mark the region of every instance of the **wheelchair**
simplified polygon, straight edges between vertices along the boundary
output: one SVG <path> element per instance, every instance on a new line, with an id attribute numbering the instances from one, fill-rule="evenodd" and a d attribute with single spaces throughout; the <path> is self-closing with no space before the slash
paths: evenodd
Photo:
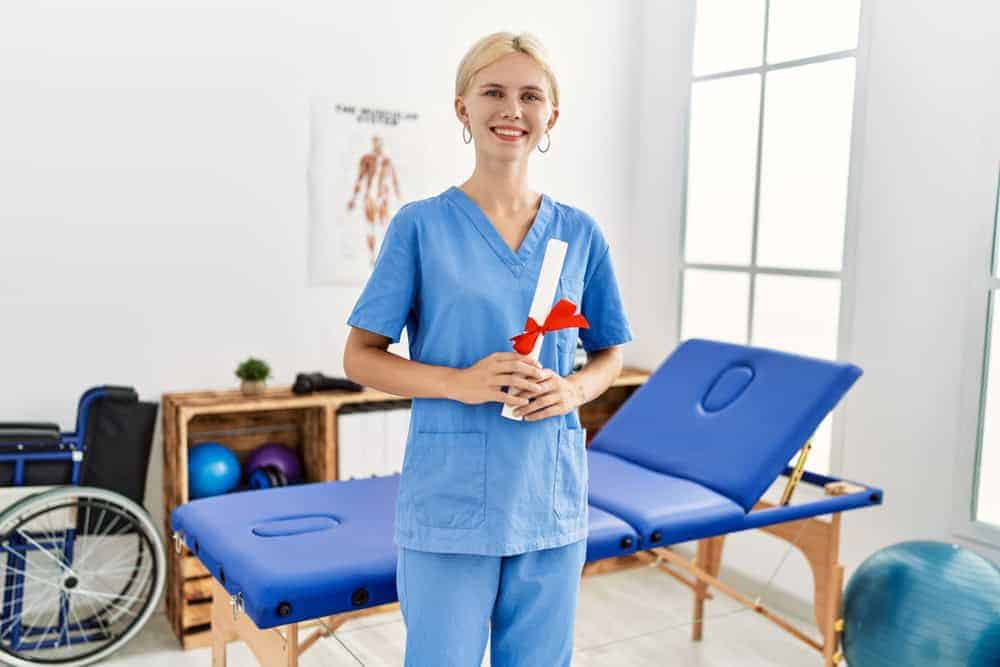
<path id="1" fill-rule="evenodd" d="M 80 398 L 74 432 L 60 432 L 58 424 L 0 422 L 0 508 L 0 562 L 2 569 L 2 606 L 0 610 L 0 662 L 17 667 L 31 665 L 88 665 L 105 659 L 139 632 L 156 608 L 165 584 L 165 550 L 159 533 L 142 505 L 157 404 L 140 402 L 132 387 L 102 386 L 89 389 Z"/>

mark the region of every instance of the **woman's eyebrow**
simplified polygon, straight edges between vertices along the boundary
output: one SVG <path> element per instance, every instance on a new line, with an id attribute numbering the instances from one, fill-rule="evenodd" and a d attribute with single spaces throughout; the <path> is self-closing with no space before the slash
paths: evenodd
<path id="1" fill-rule="evenodd" d="M 544 92 L 542 88 L 532 85 L 521 86 L 521 90 L 532 90 L 540 92 Z M 497 83 L 486 83 L 479 86 L 482 88 L 495 87 L 502 88 L 506 87 L 501 84 Z"/>

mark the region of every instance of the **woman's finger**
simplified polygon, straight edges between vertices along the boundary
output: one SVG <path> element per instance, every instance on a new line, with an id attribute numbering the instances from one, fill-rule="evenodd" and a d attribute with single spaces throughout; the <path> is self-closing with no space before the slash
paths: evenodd
<path id="1" fill-rule="evenodd" d="M 518 396 L 514 396 L 508 393 L 500 392 L 499 391 L 494 393 L 494 400 L 501 403 L 515 407 L 526 405 L 528 404 L 528 399 Z"/>
<path id="2" fill-rule="evenodd" d="M 523 415 L 524 416 L 534 414 L 560 404 L 559 396 L 552 394 L 543 394 L 545 395 L 536 396 L 528 406 L 515 410 L 515 414 Z"/>
<path id="3" fill-rule="evenodd" d="M 499 362 L 495 368 L 496 372 L 507 374 L 515 374 L 527 377 L 541 377 L 543 371 L 540 367 L 532 365 L 520 360 L 506 360 L 508 361 Z"/>

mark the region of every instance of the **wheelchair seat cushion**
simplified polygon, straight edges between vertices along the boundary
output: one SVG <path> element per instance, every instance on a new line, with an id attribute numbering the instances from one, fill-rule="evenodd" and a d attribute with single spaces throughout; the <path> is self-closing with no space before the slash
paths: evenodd
<path id="1" fill-rule="evenodd" d="M 0 425 L 0 447 L 5 447 L 21 445 L 58 445 L 61 441 L 61 434 L 58 424 L 50 423 L 3 422 Z"/>
<path id="2" fill-rule="evenodd" d="M 697 483 L 649 470 L 613 455 L 588 449 L 589 481 L 589 501 L 592 508 L 597 507 L 621 518 L 635 529 L 640 537 L 640 549 L 663 546 L 724 533 L 741 526 L 746 515 L 741 507 L 728 498 Z"/>

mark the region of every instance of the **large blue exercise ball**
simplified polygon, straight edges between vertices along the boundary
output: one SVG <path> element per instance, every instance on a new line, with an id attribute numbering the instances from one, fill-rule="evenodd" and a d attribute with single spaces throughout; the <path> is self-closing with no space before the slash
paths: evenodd
<path id="1" fill-rule="evenodd" d="M 932 541 L 907 541 L 882 549 L 865 560 L 851 577 L 844 595 L 843 651 L 849 667 L 925 667 L 983 667 L 1000 665 L 1000 567 L 973 552 L 955 545 Z"/>
<path id="2" fill-rule="evenodd" d="M 235 454 L 223 445 L 216 442 L 203 442 L 189 449 L 188 462 L 189 496 L 194 499 L 224 494 L 235 489 L 239 483 L 241 476 L 241 466 Z"/>

